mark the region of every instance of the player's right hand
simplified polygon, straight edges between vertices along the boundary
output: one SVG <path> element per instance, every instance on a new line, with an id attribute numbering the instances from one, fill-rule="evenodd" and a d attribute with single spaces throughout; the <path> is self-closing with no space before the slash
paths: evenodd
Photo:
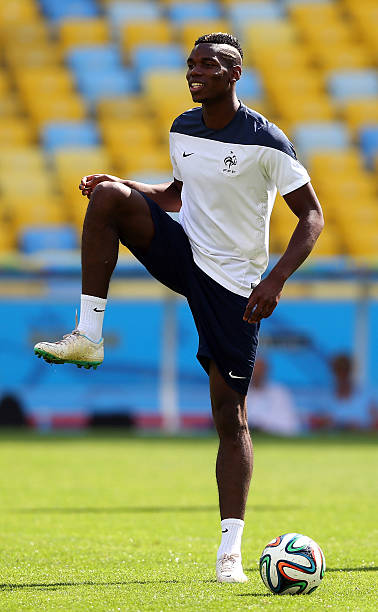
<path id="1" fill-rule="evenodd" d="M 82 177 L 79 187 L 81 191 L 83 196 L 85 196 L 89 199 L 95 187 L 100 183 L 105 181 L 118 182 L 122 182 L 121 178 L 112 175 L 104 174 L 92 174 L 94 175 L 89 175 Z"/>

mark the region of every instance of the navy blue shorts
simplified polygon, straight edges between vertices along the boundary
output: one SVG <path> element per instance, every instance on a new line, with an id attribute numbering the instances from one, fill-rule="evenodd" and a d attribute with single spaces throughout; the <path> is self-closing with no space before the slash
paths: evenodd
<path id="1" fill-rule="evenodd" d="M 195 264 L 188 238 L 180 224 L 174 220 L 153 201 L 143 194 L 149 206 L 155 228 L 155 234 L 147 252 L 126 245 L 153 277 L 172 290 L 186 297 L 199 335 L 199 345 L 197 358 L 208 374 L 210 359 L 215 362 L 221 374 L 230 387 L 242 394 L 246 395 L 253 370 L 258 341 L 259 324 L 250 324 L 242 320 L 248 299 L 229 291 L 211 278 Z"/>

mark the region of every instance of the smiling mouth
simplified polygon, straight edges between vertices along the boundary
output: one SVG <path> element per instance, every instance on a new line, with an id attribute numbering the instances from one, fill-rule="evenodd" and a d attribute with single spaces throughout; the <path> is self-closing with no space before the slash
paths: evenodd
<path id="1" fill-rule="evenodd" d="M 199 82 L 193 82 L 189 84 L 189 88 L 191 92 L 196 92 L 201 90 L 204 86 L 204 84 Z"/>

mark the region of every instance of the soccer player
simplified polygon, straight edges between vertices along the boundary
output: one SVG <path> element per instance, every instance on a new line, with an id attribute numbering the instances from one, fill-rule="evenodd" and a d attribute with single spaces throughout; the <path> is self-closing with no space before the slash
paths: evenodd
<path id="1" fill-rule="evenodd" d="M 40 342 L 35 347 L 35 353 L 54 363 L 72 363 L 89 367 L 99 365 L 103 360 L 102 326 L 110 279 L 117 261 L 119 242 L 125 244 L 156 279 L 187 298 L 199 335 L 198 359 L 208 374 L 213 418 L 220 439 L 216 465 L 222 533 L 216 564 L 216 579 L 221 582 L 245 582 L 247 578 L 242 569 L 241 546 L 245 509 L 253 465 L 252 443 L 248 430 L 246 396 L 253 369 L 261 319 L 269 317 L 277 305 L 285 282 L 309 255 L 323 227 L 322 211 L 305 169 L 297 160 L 293 147 L 282 131 L 258 113 L 248 108 L 236 96 L 236 83 L 241 77 L 243 52 L 238 41 L 231 34 L 218 33 L 200 36 L 188 58 L 186 78 L 193 101 L 203 105 L 185 112 L 173 121 L 170 134 L 170 150 L 174 177 L 171 183 L 155 185 L 143 184 L 104 174 L 84 176 L 80 185 L 81 193 L 90 199 L 83 227 L 82 250 L 82 288 L 80 320 L 75 330 L 56 343 Z M 267 276 L 260 280 L 267 266 L 269 221 L 277 188 L 299 220 L 285 252 Z M 180 211 L 180 222 L 173 220 L 165 211 Z"/>

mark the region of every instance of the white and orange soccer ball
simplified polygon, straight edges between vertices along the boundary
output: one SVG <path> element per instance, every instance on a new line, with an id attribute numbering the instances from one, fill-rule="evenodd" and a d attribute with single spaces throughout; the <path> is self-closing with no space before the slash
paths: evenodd
<path id="1" fill-rule="evenodd" d="M 275 594 L 310 594 L 318 587 L 324 575 L 326 566 L 323 552 L 317 543 L 307 536 L 296 533 L 288 533 L 277 537 L 267 544 L 262 553 L 260 560 L 260 575 L 265 585 Z"/>

